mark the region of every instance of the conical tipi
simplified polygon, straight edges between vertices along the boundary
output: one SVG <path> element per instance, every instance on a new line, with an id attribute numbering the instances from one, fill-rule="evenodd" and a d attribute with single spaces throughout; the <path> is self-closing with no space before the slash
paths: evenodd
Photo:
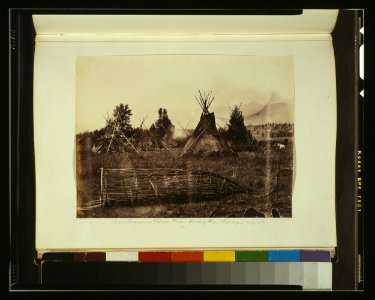
<path id="1" fill-rule="evenodd" d="M 199 97 L 194 96 L 203 111 L 201 115 L 200 120 L 198 124 L 193 133 L 186 143 L 183 149 L 181 156 L 187 153 L 205 153 L 207 154 L 215 152 L 222 152 L 231 151 L 224 139 L 220 137 L 216 125 L 215 116 L 213 112 L 211 114 L 208 110 L 213 101 L 215 97 L 213 96 L 211 91 L 207 93 L 199 91 Z"/>

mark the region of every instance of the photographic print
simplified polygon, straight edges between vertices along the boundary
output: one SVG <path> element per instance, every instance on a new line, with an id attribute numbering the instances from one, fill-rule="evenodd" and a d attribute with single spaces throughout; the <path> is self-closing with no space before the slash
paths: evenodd
<path id="1" fill-rule="evenodd" d="M 292 218 L 292 201 L 294 144 L 294 89 L 293 56 L 204 55 L 138 55 L 78 57 L 76 67 L 76 161 L 77 218 Z"/>

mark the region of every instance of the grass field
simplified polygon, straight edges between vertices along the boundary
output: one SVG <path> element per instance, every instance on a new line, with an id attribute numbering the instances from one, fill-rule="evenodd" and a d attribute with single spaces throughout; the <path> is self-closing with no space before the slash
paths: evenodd
<path id="1" fill-rule="evenodd" d="M 181 149 L 177 149 L 173 152 L 165 150 L 143 151 L 139 154 L 132 152 L 100 154 L 93 153 L 90 148 L 83 145 L 77 144 L 76 156 L 77 162 L 77 217 L 247 217 L 252 208 L 262 213 L 267 217 L 270 217 L 272 208 L 277 208 L 281 217 L 291 217 L 291 196 L 292 172 L 287 173 L 277 187 L 277 175 L 279 171 L 284 169 L 293 170 L 293 140 L 289 138 L 289 145 L 281 150 L 270 141 L 263 142 L 257 152 L 241 152 L 233 155 L 219 156 L 179 156 Z M 86 210 L 79 210 L 86 204 L 99 199 L 100 193 L 100 169 L 103 165 L 106 168 L 162 168 L 183 169 L 191 171 L 208 171 L 229 179 L 245 187 L 251 192 L 244 194 L 230 195 L 219 199 L 186 203 L 156 203 L 152 205 L 114 205 Z"/>

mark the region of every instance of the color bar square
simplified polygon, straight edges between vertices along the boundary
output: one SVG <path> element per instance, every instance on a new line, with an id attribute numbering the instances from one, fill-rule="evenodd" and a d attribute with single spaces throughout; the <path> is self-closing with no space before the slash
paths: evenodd
<path id="1" fill-rule="evenodd" d="M 233 284 L 239 285 L 240 284 L 246 284 L 246 263 L 230 263 L 231 267 L 231 272 L 230 283 Z M 205 264 L 208 265 L 213 265 L 211 264 Z"/>
<path id="2" fill-rule="evenodd" d="M 275 283 L 277 284 L 281 284 L 288 285 L 289 283 L 289 263 L 285 262 L 275 262 Z"/>
<path id="3" fill-rule="evenodd" d="M 322 290 L 332 290 L 332 263 L 323 262 L 319 262 L 318 265 L 318 280 L 317 289 Z"/>
<path id="4" fill-rule="evenodd" d="M 298 262 L 288 262 L 289 270 L 289 284 L 292 285 L 296 285 L 303 286 L 304 280 L 304 263 Z"/>
<path id="5" fill-rule="evenodd" d="M 220 284 L 227 285 L 231 284 L 231 280 L 232 272 L 231 266 L 232 264 L 228 262 L 221 262 L 216 264 L 216 280 L 215 284 Z"/>
<path id="6" fill-rule="evenodd" d="M 87 261 L 105 261 L 106 259 L 106 253 L 104 252 L 78 252 L 73 254 L 74 258 L 74 261 L 86 262 Z"/>
<path id="7" fill-rule="evenodd" d="M 262 283 L 260 282 L 261 262 L 247 262 L 249 263 L 244 263 L 245 265 L 245 276 L 246 280 L 245 284 L 258 284 Z"/>
<path id="8" fill-rule="evenodd" d="M 107 252 L 106 255 L 106 261 L 120 261 L 127 262 L 134 261 L 138 261 L 138 252 Z"/>
<path id="9" fill-rule="evenodd" d="M 217 283 L 217 275 L 218 277 L 217 271 L 217 267 L 218 263 L 201 263 L 201 276 L 202 280 L 201 283 L 204 284 L 208 285 L 212 285 Z"/>
<path id="10" fill-rule="evenodd" d="M 272 251 L 268 251 L 268 261 L 271 262 L 299 262 L 300 260 L 300 250 L 270 250 Z"/>
<path id="11" fill-rule="evenodd" d="M 236 262 L 261 262 L 268 261 L 268 252 L 266 251 L 236 251 L 235 254 L 235 258 Z"/>
<path id="12" fill-rule="evenodd" d="M 275 271 L 275 263 L 271 263 L 267 262 L 265 263 L 261 263 L 260 266 L 260 283 L 263 284 L 275 284 L 275 276 L 276 278 Z"/>
<path id="13" fill-rule="evenodd" d="M 204 262 L 234 262 L 235 260 L 235 251 L 204 251 Z"/>
<path id="14" fill-rule="evenodd" d="M 317 289 L 318 285 L 318 263 L 316 262 L 303 262 L 303 289 L 306 290 L 312 290 Z"/>
<path id="15" fill-rule="evenodd" d="M 316 251 L 312 250 L 302 250 L 301 253 L 301 261 L 306 262 L 331 262 L 330 252 L 329 251 L 317 250 Z"/>
<path id="16" fill-rule="evenodd" d="M 203 251 L 178 251 L 176 252 L 171 252 L 171 261 L 174 262 L 202 262 L 203 260 Z"/>
<path id="17" fill-rule="evenodd" d="M 138 260 L 141 262 L 170 262 L 171 260 L 171 252 L 139 252 L 138 255 Z"/>
<path id="18" fill-rule="evenodd" d="M 191 262 L 186 264 L 187 266 L 186 274 L 187 274 L 186 280 L 186 284 L 202 284 L 203 282 L 203 277 L 202 279 L 204 272 L 201 270 L 205 267 L 203 267 L 204 264 L 200 262 Z"/>
<path id="19" fill-rule="evenodd" d="M 73 261 L 74 259 L 74 253 L 64 253 L 50 252 L 48 253 L 44 253 L 42 256 L 42 260 L 47 261 L 47 260 L 62 261 Z"/>

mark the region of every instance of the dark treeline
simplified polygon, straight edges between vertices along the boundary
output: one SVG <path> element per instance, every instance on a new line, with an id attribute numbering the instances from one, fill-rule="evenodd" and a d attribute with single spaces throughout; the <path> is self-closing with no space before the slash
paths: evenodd
<path id="1" fill-rule="evenodd" d="M 138 127 L 133 127 L 130 120 L 132 112 L 128 104 L 120 104 L 115 107 L 111 116 L 107 116 L 105 126 L 100 129 L 92 131 L 87 131 L 77 134 L 77 142 L 90 148 L 95 152 L 102 152 L 108 149 L 112 152 L 118 152 L 132 150 L 130 148 L 143 150 L 143 148 L 154 147 L 162 147 L 162 143 L 168 143 L 169 140 L 173 138 L 174 130 L 174 126 L 168 116 L 168 111 L 164 108 L 159 108 L 157 120 L 148 129 L 144 124 L 146 118 L 143 119 Z"/>
<path id="2" fill-rule="evenodd" d="M 175 128 L 170 119 L 166 108 L 159 108 L 157 112 L 157 118 L 148 129 L 144 124 L 147 118 L 143 119 L 138 127 L 132 126 L 130 119 L 132 115 L 132 111 L 128 104 L 120 104 L 115 107 L 111 116 L 107 116 L 105 127 L 92 131 L 85 131 L 76 135 L 77 142 L 86 148 L 96 152 L 104 152 L 109 151 L 114 152 L 146 150 L 181 147 L 185 144 L 192 132 L 183 137 L 174 138 Z M 233 151 L 255 151 L 258 147 L 257 138 L 270 137 L 286 137 L 293 136 L 294 125 L 290 123 L 279 124 L 277 123 L 271 123 L 245 126 L 244 119 L 241 109 L 241 105 L 234 107 L 231 112 L 228 124 L 223 128 L 218 128 L 218 133 L 228 144 Z"/>
<path id="3" fill-rule="evenodd" d="M 294 124 L 290 123 L 265 123 L 267 124 L 254 125 L 250 125 L 246 127 L 253 133 L 254 137 L 259 138 L 264 138 L 269 137 L 267 138 L 288 137 L 293 137 L 294 135 Z"/>

